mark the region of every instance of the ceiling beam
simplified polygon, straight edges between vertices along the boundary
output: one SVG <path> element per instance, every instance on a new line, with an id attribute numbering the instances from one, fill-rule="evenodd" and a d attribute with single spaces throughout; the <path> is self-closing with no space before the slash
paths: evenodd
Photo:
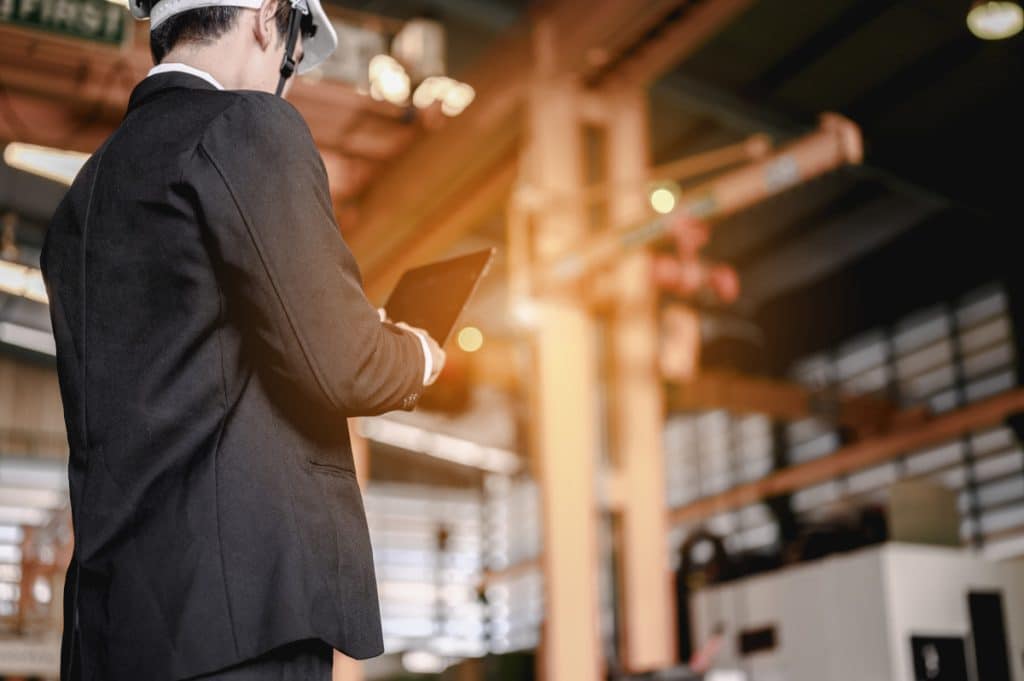
<path id="1" fill-rule="evenodd" d="M 91 153 L 99 147 L 116 126 L 116 122 L 102 106 L 98 106 L 95 112 L 83 112 L 65 104 L 58 104 L 41 98 L 0 89 L 0 138 L 0 142 L 17 141 L 40 145 Z"/>
<path id="2" fill-rule="evenodd" d="M 400 253 L 407 238 L 425 229 L 424 223 L 478 181 L 479 176 L 515 150 L 521 121 L 519 116 L 535 66 L 530 23 L 524 22 L 505 35 L 463 79 L 477 89 L 477 100 L 461 115 L 434 133 L 419 140 L 383 172 L 366 193 L 360 210 L 363 220 L 346 238 L 368 273 L 377 270 Z M 557 54 L 553 55 L 556 68 L 585 78 L 607 64 L 610 56 L 630 47 L 680 4 L 680 0 L 657 0 L 645 3 L 624 3 L 618 0 L 563 0 L 553 4 L 537 21 L 559 36 Z M 711 35 L 722 26 L 706 21 L 694 30 L 693 44 L 699 43 L 699 34 Z M 704 0 L 703 5 L 733 4 L 736 0 Z M 449 237 L 456 240 L 460 234 L 453 231 Z"/>
<path id="3" fill-rule="evenodd" d="M 518 163 L 514 155 L 503 159 L 483 174 L 479 182 L 450 206 L 444 206 L 431 218 L 426 220 L 421 230 L 408 238 L 394 258 L 380 264 L 376 269 L 364 269 L 367 294 L 372 299 L 381 299 L 392 287 L 406 270 L 437 257 L 449 246 L 499 208 L 512 190 L 517 174 Z"/>
<path id="4" fill-rule="evenodd" d="M 722 0 L 718 2 L 692 3 L 672 14 L 650 39 L 643 41 L 616 61 L 601 78 L 602 83 L 628 84 L 633 87 L 645 87 L 698 50 L 723 27 L 752 5 L 754 0 Z"/>
<path id="5" fill-rule="evenodd" d="M 420 138 L 382 172 L 369 188 L 360 204 L 360 222 L 345 236 L 366 272 L 379 268 L 401 251 L 403 242 L 411 235 L 421 231 L 423 222 L 442 205 L 463 193 L 475 174 L 493 165 L 495 140 L 511 133 L 517 134 L 519 125 L 517 114 L 525 94 L 526 74 L 531 58 L 530 41 L 521 27 L 501 40 L 464 79 L 477 89 L 477 99 L 464 113 L 430 135 Z M 502 156 L 511 153 L 512 148 L 500 150 Z"/>
<path id="6" fill-rule="evenodd" d="M 820 280 L 855 259 L 868 253 L 941 211 L 945 205 L 937 201 L 915 199 L 902 194 L 890 193 L 856 209 L 833 218 L 807 235 L 795 239 L 755 261 L 741 271 L 744 294 L 741 304 L 755 307 L 770 299 Z"/>
<path id="7" fill-rule="evenodd" d="M 553 26 L 555 35 L 559 36 L 556 47 L 555 66 L 559 73 L 575 73 L 584 80 L 589 80 L 624 53 L 630 50 L 660 23 L 681 6 L 688 4 L 688 0 L 650 0 L 640 3 L 624 3 L 619 0 L 562 0 L 553 4 L 547 15 Z M 707 0 L 713 5 L 720 0 Z"/>
<path id="8" fill-rule="evenodd" d="M 790 493 L 875 465 L 881 464 L 916 450 L 968 435 L 974 431 L 999 425 L 1008 417 L 1024 411 L 1024 389 L 1017 389 L 926 420 L 919 424 L 899 428 L 887 434 L 844 447 L 831 454 L 809 462 L 788 467 L 756 481 L 739 485 L 727 491 L 700 499 L 671 510 L 669 514 L 671 524 L 693 523 L 717 514 L 731 511 L 780 495 Z"/>
<path id="9" fill-rule="evenodd" d="M 984 42 L 965 32 L 964 37 L 942 45 L 928 52 L 908 65 L 895 71 L 865 92 L 861 94 L 852 102 L 843 108 L 852 115 L 866 120 L 881 117 L 888 111 L 906 101 L 910 93 L 921 91 L 954 70 L 957 67 L 968 62 L 985 47 Z"/>
<path id="10" fill-rule="evenodd" d="M 817 31 L 807 40 L 789 52 L 781 59 L 763 72 L 753 81 L 751 94 L 767 95 L 782 86 L 829 53 L 836 50 L 838 46 L 895 4 L 894 0 L 859 0 L 852 3 L 828 22 L 826 26 Z"/>
<path id="11" fill-rule="evenodd" d="M 139 29 L 123 49 L 112 49 L 10 26 L 0 26 L 0 140 L 29 142 L 93 153 L 121 122 L 132 90 L 146 75 L 152 63 L 146 32 Z M 289 94 L 289 100 L 301 111 L 325 160 L 330 175 L 332 195 L 336 202 L 356 196 L 381 164 L 390 161 L 423 132 L 422 120 L 407 109 L 371 99 L 343 82 L 297 78 Z M 31 59 L 32 69 L 21 66 Z"/>

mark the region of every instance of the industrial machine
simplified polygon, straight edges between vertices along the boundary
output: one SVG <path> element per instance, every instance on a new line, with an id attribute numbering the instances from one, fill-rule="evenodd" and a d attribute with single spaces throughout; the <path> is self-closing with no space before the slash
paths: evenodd
<path id="1" fill-rule="evenodd" d="M 724 631 L 724 641 L 715 664 L 719 669 L 737 671 L 736 677 L 754 681 L 1010 681 L 1024 679 L 1024 561 L 992 562 L 971 551 L 958 548 L 912 544 L 888 543 L 700 590 L 689 600 L 696 640 L 705 641 L 716 631 Z"/>

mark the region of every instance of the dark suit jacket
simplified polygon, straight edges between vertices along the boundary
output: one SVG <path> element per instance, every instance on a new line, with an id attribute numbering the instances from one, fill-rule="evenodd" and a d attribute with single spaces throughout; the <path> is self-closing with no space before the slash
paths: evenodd
<path id="1" fill-rule="evenodd" d="M 364 510 L 356 481 L 345 417 L 413 407 L 422 389 L 424 358 L 416 336 L 381 321 L 362 291 L 359 272 L 333 218 L 325 170 L 307 127 L 293 106 L 267 93 L 220 91 L 192 75 L 169 73 L 148 77 L 134 90 L 121 127 L 87 163 L 56 212 L 41 256 L 57 344 L 58 369 L 70 447 L 69 475 L 75 546 L 65 592 L 65 662 L 77 657 L 75 679 L 168 681 L 214 670 L 295 640 L 314 636 L 357 659 L 382 653 L 378 598 Z M 69 654 L 76 620 L 81 655 Z"/>

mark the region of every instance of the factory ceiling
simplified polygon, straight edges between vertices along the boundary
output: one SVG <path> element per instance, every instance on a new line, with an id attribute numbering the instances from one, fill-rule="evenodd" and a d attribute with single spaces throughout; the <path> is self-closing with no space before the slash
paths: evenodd
<path id="1" fill-rule="evenodd" d="M 964 2 L 949 0 L 831 0 L 825 4 L 783 0 L 752 3 L 692 54 L 657 81 L 651 91 L 652 160 L 667 161 L 740 139 L 757 130 L 781 140 L 811 128 L 822 111 L 839 111 L 857 122 L 863 130 L 867 152 L 865 166 L 835 173 L 717 224 L 707 254 L 735 264 L 745 283 L 743 299 L 730 313 L 768 325 L 779 322 L 769 311 L 816 283 L 852 270 L 855 263 L 869 261 L 894 240 L 937 223 L 947 224 L 954 213 L 972 226 L 1013 224 L 1016 207 L 1015 176 L 995 169 L 1013 166 L 1021 152 L 1023 110 L 1014 94 L 1024 60 L 1024 36 L 998 42 L 982 42 L 966 31 Z M 526 18 L 528 7 L 543 8 L 544 4 L 512 0 L 425 0 L 416 4 L 394 0 L 347 0 L 332 3 L 337 10 L 404 19 L 426 11 L 443 21 L 447 31 L 449 72 L 456 77 L 472 72 L 500 36 Z M 378 175 L 429 134 L 382 105 L 353 108 L 349 143 L 341 139 L 329 113 L 307 103 L 312 124 L 328 154 L 337 153 L 336 175 L 351 179 L 338 193 L 339 204 L 364 193 Z M 29 223 L 41 224 L 60 187 L 0 168 L 6 190 L 0 191 L 0 208 L 16 204 Z M 651 4 L 665 9 L 663 19 L 629 47 L 635 51 L 669 29 L 681 14 L 703 4 L 695 1 Z M 472 244 L 504 241 L 500 207 L 477 221 Z M 15 66 L 0 52 L 0 80 L 9 110 Z M 70 108 L 116 120 L 117 108 L 107 99 L 92 109 L 81 102 Z M 126 94 L 127 82 L 121 73 L 107 95 Z M 80 123 L 75 131 L 98 138 L 99 133 Z M 877 271 L 883 281 L 906 273 Z M 364 142 L 367 148 L 357 153 L 344 145 Z M 296 92 L 300 108 L 311 93 Z M 877 320 L 863 318 L 856 323 L 867 326 Z M 8 40 L 2 50 L 18 49 Z M 70 59 L 63 51 L 52 59 Z M 348 93 L 332 93 L 349 102 Z"/>

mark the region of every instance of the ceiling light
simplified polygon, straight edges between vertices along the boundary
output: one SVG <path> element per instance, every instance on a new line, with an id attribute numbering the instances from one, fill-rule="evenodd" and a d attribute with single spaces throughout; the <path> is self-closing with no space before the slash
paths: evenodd
<path id="1" fill-rule="evenodd" d="M 0 544 L 0 562 L 7 564 L 19 564 L 22 559 L 22 552 L 20 546 L 3 544 Z"/>
<path id="2" fill-rule="evenodd" d="M 10 167 L 40 176 L 65 185 L 69 187 L 90 155 L 84 153 L 16 142 L 12 142 L 4 149 L 3 160 Z"/>
<path id="3" fill-rule="evenodd" d="M 12 506 L 0 506 L 0 523 L 9 524 L 40 526 L 46 524 L 51 516 L 51 512 L 43 509 Z"/>
<path id="4" fill-rule="evenodd" d="M 402 665 L 406 671 L 415 674 L 438 674 L 444 671 L 447 666 L 443 658 L 429 651 L 421 650 L 414 650 L 403 653 L 401 660 Z"/>
<path id="5" fill-rule="evenodd" d="M 56 352 L 54 336 L 49 332 L 9 322 L 0 322 L 0 342 L 6 343 L 44 354 L 55 356 Z"/>
<path id="6" fill-rule="evenodd" d="M 474 352 L 480 349 L 483 344 L 483 334 L 478 328 L 471 326 L 466 326 L 459 332 L 457 340 L 459 347 L 466 352 Z"/>
<path id="7" fill-rule="evenodd" d="M 714 669 L 708 671 L 705 678 L 709 681 L 747 681 L 748 677 L 744 671 L 733 669 Z"/>
<path id="8" fill-rule="evenodd" d="M 649 201 L 652 208 L 659 214 L 666 214 L 670 213 L 676 208 L 679 190 L 675 184 L 666 182 L 655 185 L 651 190 L 649 194 Z"/>
<path id="9" fill-rule="evenodd" d="M 440 22 L 426 17 L 420 17 L 409 20 L 394 37 L 391 46 L 391 55 L 404 65 L 414 79 L 420 81 L 430 76 L 438 76 L 446 71 L 445 56 L 445 28 Z"/>
<path id="10" fill-rule="evenodd" d="M 374 56 L 370 61 L 368 69 L 370 84 L 370 96 L 379 101 L 383 100 L 398 105 L 404 104 L 410 95 L 411 82 L 409 76 L 399 62 L 392 57 L 382 54 Z"/>
<path id="11" fill-rule="evenodd" d="M 0 525 L 0 544 L 7 543 L 18 543 L 22 541 L 23 537 L 23 531 L 19 526 L 11 524 Z"/>
<path id="12" fill-rule="evenodd" d="M 52 595 L 52 588 L 44 576 L 38 576 L 34 582 L 32 588 L 32 593 L 33 597 L 38 603 L 45 604 L 51 603 Z"/>
<path id="13" fill-rule="evenodd" d="M 519 469 L 519 458 L 514 452 L 494 447 L 487 446 L 445 434 L 429 431 L 419 427 L 380 417 L 359 419 L 359 431 L 366 438 L 373 441 L 411 451 L 417 452 L 462 465 L 506 475 L 511 475 Z"/>
<path id="14" fill-rule="evenodd" d="M 447 93 L 458 82 L 453 79 L 446 76 L 432 76 L 427 78 L 417 87 L 413 97 L 413 104 L 418 108 L 426 108 L 438 101 L 442 101 Z"/>
<path id="15" fill-rule="evenodd" d="M 68 490 L 68 482 L 67 461 L 29 457 L 1 456 L 0 461 L 0 485 L 7 487 L 21 487 L 44 488 L 63 490 Z M 0 520 L 0 539 L 8 530 Z"/>
<path id="16" fill-rule="evenodd" d="M 475 98 L 475 89 L 466 83 L 456 82 L 455 85 L 449 88 L 442 99 L 442 113 L 448 116 L 453 117 L 462 113 L 472 102 Z"/>
<path id="17" fill-rule="evenodd" d="M 998 40 L 1008 38 L 1020 32 L 1024 26 L 1024 10 L 1018 2 L 1002 0 L 975 0 L 970 9 L 967 16 L 967 24 L 969 29 L 976 37 L 986 40 Z"/>
<path id="18" fill-rule="evenodd" d="M 65 501 L 65 495 L 55 489 L 36 489 L 20 487 L 12 487 L 0 486 L 0 498 L 4 499 L 5 504 L 17 506 L 50 509 L 61 507 Z"/>
<path id="19" fill-rule="evenodd" d="M 519 326 L 527 329 L 538 327 L 540 320 L 540 309 L 538 303 L 533 299 L 523 296 L 515 296 L 510 303 L 510 312 L 512 320 Z"/>
<path id="20" fill-rule="evenodd" d="M 49 302 L 42 274 L 39 269 L 0 259 L 0 291 L 10 294 L 24 297 L 45 304 Z"/>
<path id="21" fill-rule="evenodd" d="M 474 87 L 445 76 L 433 76 L 425 79 L 416 89 L 413 95 L 413 104 L 418 108 L 425 109 L 437 102 L 441 102 L 441 109 L 444 114 L 451 117 L 459 115 L 474 101 L 476 95 Z"/>

